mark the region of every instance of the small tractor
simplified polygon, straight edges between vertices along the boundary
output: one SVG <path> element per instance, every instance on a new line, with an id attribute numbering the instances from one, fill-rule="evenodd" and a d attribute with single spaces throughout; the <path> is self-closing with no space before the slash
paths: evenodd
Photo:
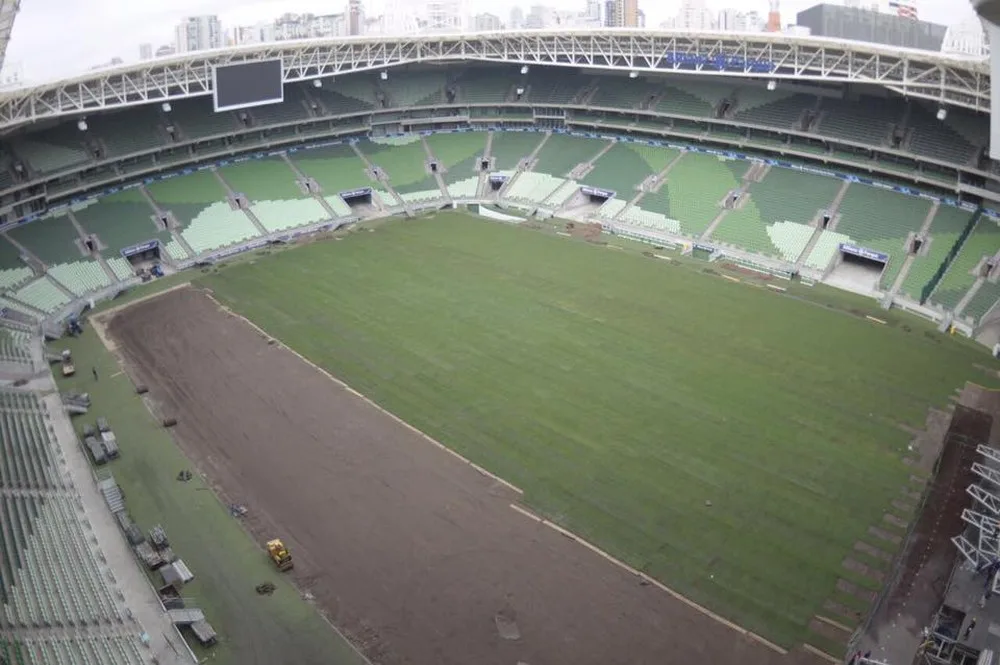
<path id="1" fill-rule="evenodd" d="M 276 566 L 278 570 L 283 572 L 293 569 L 293 563 L 291 554 L 280 539 L 274 539 L 267 542 L 266 546 L 268 554 Z"/>
<path id="2" fill-rule="evenodd" d="M 72 360 L 71 352 L 68 349 L 61 352 L 62 375 L 65 377 L 73 376 L 75 373 L 75 367 Z"/>

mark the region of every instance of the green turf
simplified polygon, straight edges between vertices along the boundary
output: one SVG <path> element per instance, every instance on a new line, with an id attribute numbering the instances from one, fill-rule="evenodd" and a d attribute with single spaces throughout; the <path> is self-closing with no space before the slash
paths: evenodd
<path id="1" fill-rule="evenodd" d="M 145 530 L 162 523 L 170 538 L 172 547 L 195 574 L 195 580 L 185 588 L 185 596 L 193 599 L 219 634 L 220 643 L 207 651 L 194 644 L 195 654 L 219 665 L 242 665 L 246 663 L 289 662 L 317 665 L 362 665 L 363 661 L 272 566 L 261 548 L 247 534 L 197 475 L 187 484 L 175 480 L 179 470 L 192 467 L 163 428 L 159 428 L 124 374 L 119 374 L 115 359 L 108 353 L 90 327 L 81 338 L 60 340 L 58 349 L 69 348 L 82 370 L 72 379 L 59 379 L 60 387 L 88 392 L 92 398 L 91 419 L 106 414 L 116 432 L 122 456 L 107 466 L 125 493 L 127 507 L 133 518 Z M 272 597 L 260 597 L 253 588 L 262 581 L 276 582 L 278 589 Z M 96 383 L 91 377 L 90 366 L 97 367 L 101 378 Z M 79 417 L 73 422 L 78 430 L 86 423 Z"/>
<path id="2" fill-rule="evenodd" d="M 986 380 L 973 363 L 990 364 L 988 353 L 970 344 L 952 343 L 920 324 L 877 326 L 861 318 L 872 302 L 822 289 L 794 288 L 785 296 L 707 276 L 682 260 L 677 266 L 517 227 L 489 224 L 453 212 L 416 222 L 394 223 L 335 242 L 319 243 L 227 269 L 204 279 L 217 296 L 285 342 L 420 429 L 523 488 L 535 508 L 723 615 L 788 647 L 803 641 L 808 621 L 833 595 L 844 557 L 886 510 L 910 475 L 902 460 L 909 437 L 897 424 L 922 425 L 928 405 L 942 405 L 965 379 Z"/>

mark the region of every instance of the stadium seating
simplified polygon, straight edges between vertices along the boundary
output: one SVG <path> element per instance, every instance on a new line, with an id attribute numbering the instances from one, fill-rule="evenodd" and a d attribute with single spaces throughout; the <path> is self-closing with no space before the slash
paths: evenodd
<path id="1" fill-rule="evenodd" d="M 436 105 L 442 101 L 446 80 L 446 75 L 444 71 L 431 71 L 427 72 L 409 71 L 391 73 L 388 79 L 380 84 L 385 92 L 389 106 L 397 108 L 406 108 L 416 106 Z"/>
<path id="2" fill-rule="evenodd" d="M 849 187 L 838 209 L 839 221 L 835 230 L 849 237 L 856 244 L 888 254 L 890 258 L 882 277 L 882 285 L 886 288 L 891 287 L 905 259 L 906 251 L 905 242 L 909 234 L 920 229 L 932 205 L 928 200 L 874 187 L 856 184 Z"/>
<path id="3" fill-rule="evenodd" d="M 833 202 L 842 182 L 836 179 L 773 166 L 761 182 L 753 182 L 748 185 L 749 201 L 741 208 L 728 212 L 712 235 L 713 239 L 744 248 L 750 251 L 794 262 L 805 248 L 814 231 L 810 223 Z"/>
<path id="4" fill-rule="evenodd" d="M 135 109 L 108 115 L 100 114 L 88 119 L 88 135 L 94 136 L 105 149 L 106 156 L 122 156 L 152 150 L 163 147 L 169 143 L 169 138 L 163 128 L 164 120 L 156 106 L 141 106 Z"/>
<path id="5" fill-rule="evenodd" d="M 841 243 L 846 243 L 851 242 L 851 238 L 843 234 L 829 230 L 823 230 L 804 263 L 806 267 L 822 271 L 827 269 L 834 258 L 838 255 Z"/>
<path id="6" fill-rule="evenodd" d="M 891 126 L 902 118 L 902 111 L 898 106 L 885 101 L 865 97 L 860 101 L 838 100 L 823 98 L 819 123 L 814 129 L 818 134 L 874 146 L 880 146 L 888 144 Z"/>
<path id="7" fill-rule="evenodd" d="M 297 86 L 285 86 L 284 102 L 279 104 L 271 104 L 254 107 L 248 110 L 254 121 L 254 126 L 279 125 L 304 121 L 309 118 L 308 105 L 304 92 Z"/>
<path id="8" fill-rule="evenodd" d="M 596 157 L 601 150 L 609 144 L 606 140 L 577 137 L 564 134 L 552 134 L 537 154 L 537 161 L 533 168 L 536 172 L 565 177 L 578 165 Z"/>
<path id="9" fill-rule="evenodd" d="M 143 243 L 156 238 L 165 243 L 169 238 L 170 233 L 156 226 L 154 210 L 144 198 L 138 188 L 134 188 L 109 195 L 74 208 L 73 213 L 79 223 L 88 233 L 96 234 L 105 247 L 101 254 L 106 257 L 119 257 L 122 249 Z"/>
<path id="10" fill-rule="evenodd" d="M 655 99 L 662 89 L 661 85 L 647 80 L 608 76 L 600 78 L 596 92 L 587 105 L 596 108 L 637 109 L 650 104 Z"/>
<path id="11" fill-rule="evenodd" d="M 733 120 L 787 129 L 797 129 L 806 110 L 815 107 L 816 98 L 810 95 L 798 94 L 777 94 L 773 91 L 748 86 L 739 89 L 737 109 L 733 116 Z"/>
<path id="12" fill-rule="evenodd" d="M 493 105 L 505 102 L 508 96 L 523 77 L 510 73 L 502 72 L 491 68 L 487 70 L 475 68 L 461 74 L 456 83 L 457 101 L 462 103 L 475 104 L 488 104 Z"/>
<path id="13" fill-rule="evenodd" d="M 961 313 L 961 317 L 970 319 L 975 322 L 977 322 L 990 311 L 1000 298 L 1000 284 L 993 282 L 985 281 L 965 306 Z"/>
<path id="14" fill-rule="evenodd" d="M 665 233 L 677 234 L 681 234 L 681 228 L 678 221 L 670 218 L 661 213 L 646 210 L 633 206 L 625 209 L 619 219 L 620 222 L 628 225 Z"/>
<path id="15" fill-rule="evenodd" d="M 171 239 L 166 246 L 166 251 L 169 256 L 175 260 L 180 261 L 184 260 L 190 257 L 186 249 L 175 239 Z M 116 274 L 121 274 L 117 271 L 123 267 L 121 266 L 115 270 Z"/>
<path id="16" fill-rule="evenodd" d="M 270 233 L 282 231 L 319 222 L 329 218 L 329 214 L 318 201 L 312 198 L 285 200 L 257 200 L 252 207 L 252 211 L 264 228 Z"/>
<path id="17" fill-rule="evenodd" d="M 82 255 L 78 245 L 81 238 L 67 215 L 63 213 L 45 218 L 39 221 L 15 226 L 7 231 L 8 235 L 19 243 L 46 264 L 55 264 L 79 260 Z"/>
<path id="18" fill-rule="evenodd" d="M 486 134 L 482 132 L 463 132 L 459 133 L 436 134 L 425 138 L 435 160 L 447 171 L 444 175 L 444 180 L 448 184 L 467 179 L 477 173 L 477 160 L 484 154 L 486 146 Z"/>
<path id="19" fill-rule="evenodd" d="M 973 272 L 983 259 L 994 256 L 1000 247 L 1000 224 L 988 217 L 982 216 L 941 280 L 930 297 L 931 302 L 950 310 L 956 307 L 968 290 L 976 282 L 977 275 Z"/>
<path id="20" fill-rule="evenodd" d="M 579 184 L 571 180 L 565 180 L 556 190 L 545 199 L 544 204 L 549 207 L 553 208 L 557 208 L 563 205 L 579 191 Z"/>
<path id="21" fill-rule="evenodd" d="M 339 195 L 330 195 L 323 198 L 335 213 L 337 217 L 345 217 L 350 216 L 351 212 L 350 208 Z"/>
<path id="22" fill-rule="evenodd" d="M 81 296 L 111 286 L 111 281 L 107 274 L 97 261 L 89 260 L 83 260 L 74 262 L 55 265 L 49 267 L 48 273 L 76 295 Z"/>
<path id="23" fill-rule="evenodd" d="M 538 146 L 543 139 L 545 135 L 538 132 L 512 132 L 496 131 L 493 135 L 491 150 L 491 155 L 494 159 L 494 169 L 500 171 L 508 171 L 516 169 L 520 161 L 530 155 Z"/>
<path id="24" fill-rule="evenodd" d="M 373 186 L 373 182 L 366 173 L 366 166 L 349 145 L 337 145 L 295 152 L 290 157 L 304 174 L 314 179 L 319 185 L 324 195 L 332 195 L 344 191 Z"/>
<path id="25" fill-rule="evenodd" d="M 593 187 L 617 192 L 619 197 L 628 200 L 636 194 L 638 186 L 647 178 L 660 172 L 680 153 L 676 150 L 633 143 L 617 143 L 596 161 L 593 168 L 583 179 L 584 183 Z"/>
<path id="26" fill-rule="evenodd" d="M 0 235 L 0 292 L 18 286 L 32 277 L 33 273 L 21 260 L 17 248 Z"/>
<path id="27" fill-rule="evenodd" d="M 595 214 L 598 218 L 607 221 L 612 221 L 627 207 L 628 202 L 619 198 L 612 198 L 605 201 L 598 209 Z"/>
<path id="28" fill-rule="evenodd" d="M 118 280 L 125 281 L 135 276 L 135 272 L 129 261 L 121 257 L 112 257 L 105 260 L 112 272 Z M 168 242 L 174 242 L 172 240 Z"/>
<path id="29" fill-rule="evenodd" d="M 47 277 L 40 277 L 23 286 L 12 294 L 16 299 L 48 314 L 52 313 L 69 303 L 69 297 L 55 286 Z"/>
<path id="30" fill-rule="evenodd" d="M 563 179 L 542 173 L 527 171 L 521 173 L 508 188 L 505 193 L 505 197 L 512 200 L 532 203 L 540 205 L 564 183 Z"/>
<path id="31" fill-rule="evenodd" d="M 205 98 L 195 98 L 186 100 L 179 100 L 171 102 L 171 110 L 166 119 L 168 126 L 173 126 L 183 138 L 189 140 L 229 134 L 244 128 L 232 112 L 214 113 L 212 100 Z"/>
<path id="32" fill-rule="evenodd" d="M 455 199 L 464 199 L 475 198 L 478 192 L 479 180 L 479 175 L 463 179 L 454 180 L 450 177 L 447 186 L 450 196 Z"/>
<path id="33" fill-rule="evenodd" d="M 225 203 L 227 194 L 222 185 L 211 171 L 198 171 L 178 177 L 152 183 L 146 186 L 147 191 L 161 209 L 173 212 L 181 229 L 186 228 L 195 217 L 211 205 L 221 201 Z"/>
<path id="34" fill-rule="evenodd" d="M 949 128 L 963 136 L 965 141 L 977 148 L 986 147 L 990 142 L 990 124 L 989 117 L 983 114 L 978 114 L 956 107 L 951 107 L 944 122 Z"/>
<path id="35" fill-rule="evenodd" d="M 570 74 L 569 72 L 551 71 L 543 68 L 539 70 L 533 69 L 527 78 L 525 88 L 525 99 L 535 104 L 552 104 L 559 105 L 572 103 L 582 91 L 586 82 L 584 78 Z"/>
<path id="36" fill-rule="evenodd" d="M 426 164 L 428 156 L 419 137 L 406 137 L 412 139 L 404 144 L 392 144 L 364 142 L 359 146 L 370 162 L 384 171 L 388 176 L 391 187 L 401 195 L 410 193 L 431 191 L 438 187 L 435 177 L 427 171 Z"/>
<path id="37" fill-rule="evenodd" d="M 296 182 L 297 174 L 280 156 L 269 156 L 258 159 L 252 159 L 220 168 L 219 172 L 234 191 L 246 194 L 251 201 L 264 200 L 283 200 L 308 198 L 309 194 L 303 191 Z"/>
<path id="38" fill-rule="evenodd" d="M 0 362 L 27 363 L 31 361 L 31 352 L 32 336 L 28 332 L 0 326 Z M 0 486 L 4 485 L 4 481 L 0 479 Z"/>
<path id="39" fill-rule="evenodd" d="M 736 86 L 732 84 L 709 81 L 678 81 L 664 87 L 660 97 L 655 106 L 656 111 L 666 114 L 700 117 L 712 117 L 720 102 L 731 95 Z"/>
<path id="40" fill-rule="evenodd" d="M 248 216 L 241 210 L 233 210 L 228 202 L 215 202 L 206 207 L 196 215 L 181 234 L 192 250 L 199 254 L 216 250 L 249 240 L 260 235 Z"/>
<path id="41" fill-rule="evenodd" d="M 901 293 L 915 300 L 920 300 L 923 289 L 933 277 L 968 223 L 972 213 L 963 209 L 941 204 L 928 230 L 929 246 L 926 255 L 915 257 L 900 289 Z"/>
<path id="42" fill-rule="evenodd" d="M 146 649 L 138 637 L 130 635 L 98 635 L 93 636 L 26 638 L 23 643 L 27 661 L 22 665 L 75 665 L 79 663 L 98 665 L 141 665 L 147 662 L 144 655 Z"/>
<path id="43" fill-rule="evenodd" d="M 963 165 L 968 165 L 978 156 L 979 148 L 969 143 L 964 136 L 936 118 L 935 114 L 914 103 L 911 108 L 911 113 L 908 124 L 912 129 L 912 136 L 907 147 L 911 152 L 947 162 Z"/>
<path id="44" fill-rule="evenodd" d="M 675 164 L 658 192 L 645 194 L 638 202 L 639 207 L 645 210 L 662 214 L 665 218 L 678 220 L 682 234 L 697 236 L 705 231 L 722 210 L 719 204 L 728 192 L 739 186 L 739 181 L 726 162 L 714 156 L 697 153 L 687 153 Z"/>
<path id="45" fill-rule="evenodd" d="M 75 123 L 63 123 L 29 136 L 12 139 L 11 145 L 15 154 L 30 165 L 38 173 L 49 174 L 67 170 L 80 166 L 91 160 L 91 153 L 85 142 L 85 134 L 76 127 Z"/>

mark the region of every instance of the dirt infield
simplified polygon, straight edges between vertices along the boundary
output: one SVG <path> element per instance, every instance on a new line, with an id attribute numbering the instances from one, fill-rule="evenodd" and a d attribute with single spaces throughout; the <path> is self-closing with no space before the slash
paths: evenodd
<path id="1" fill-rule="evenodd" d="M 684 604 L 553 530 L 510 508 L 521 497 L 436 447 L 233 316 L 225 314 L 206 294 L 184 288 L 115 313 L 107 329 L 138 379 L 146 383 L 164 415 L 177 416 L 175 439 L 201 471 L 207 474 L 224 498 L 249 506 L 248 526 L 259 541 L 279 535 L 290 545 L 297 563 L 292 577 L 300 588 L 311 592 L 332 621 L 376 663 L 509 665 L 643 663 L 777 664 L 791 661 Z M 294 636 L 289 636 L 289 653 L 294 654 Z"/>

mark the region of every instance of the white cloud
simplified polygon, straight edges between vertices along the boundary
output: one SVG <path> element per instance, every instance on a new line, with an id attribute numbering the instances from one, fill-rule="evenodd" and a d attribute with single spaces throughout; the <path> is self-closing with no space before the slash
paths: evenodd
<path id="1" fill-rule="evenodd" d="M 214 13 L 219 15 L 225 27 L 268 20 L 286 12 L 311 12 L 320 14 L 341 11 L 346 0 L 235 0 L 45 0 L 32 0 L 24 3 L 15 23 L 7 58 L 9 63 L 21 65 L 26 80 L 37 82 L 77 73 L 115 57 L 130 61 L 137 60 L 139 43 L 166 44 L 172 41 L 173 27 L 183 16 Z M 955 23 L 973 13 L 968 0 L 923 0 L 920 7 L 922 18 L 948 24 Z M 514 5 L 546 4 L 562 9 L 583 9 L 586 0 L 470 0 L 473 12 L 488 11 L 506 17 Z M 678 11 L 679 0 L 640 0 L 640 7 L 647 13 L 649 25 L 654 26 Z M 767 0 L 708 0 L 712 10 L 733 7 L 767 12 Z M 783 0 L 782 7 L 784 23 L 792 23 L 797 12 L 816 3 L 815 0 Z M 384 0 L 364 0 L 369 14 L 380 13 Z"/>

